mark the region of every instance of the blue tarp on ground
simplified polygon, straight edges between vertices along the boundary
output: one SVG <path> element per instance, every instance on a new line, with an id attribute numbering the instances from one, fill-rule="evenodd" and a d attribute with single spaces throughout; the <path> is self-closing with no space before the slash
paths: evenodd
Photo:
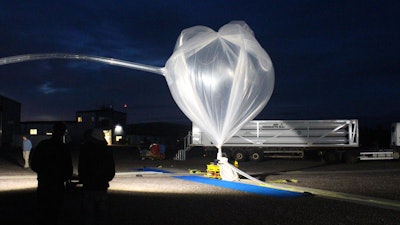
<path id="1" fill-rule="evenodd" d="M 232 189 L 235 190 L 256 194 L 269 196 L 283 198 L 287 198 L 300 197 L 305 195 L 302 193 L 288 191 L 275 189 L 262 186 L 258 186 L 254 185 L 241 183 L 237 182 L 233 182 L 216 179 L 209 178 L 198 176 L 175 176 L 173 177 L 177 178 L 190 181 L 202 183 L 215 186 Z"/>
<path id="2" fill-rule="evenodd" d="M 144 168 L 137 169 L 133 169 L 133 171 L 140 171 L 149 172 L 153 172 L 168 173 L 172 173 L 172 172 L 165 170 L 154 168 L 148 168 L 144 167 Z"/>

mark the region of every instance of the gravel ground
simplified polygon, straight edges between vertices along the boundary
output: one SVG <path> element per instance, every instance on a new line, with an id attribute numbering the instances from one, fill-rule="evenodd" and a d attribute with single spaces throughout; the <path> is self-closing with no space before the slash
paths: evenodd
<path id="1" fill-rule="evenodd" d="M 246 193 L 229 189 L 177 179 L 169 175 L 119 175 L 112 181 L 109 196 L 109 212 L 110 224 L 159 224 L 170 225 L 192 224 L 273 224 L 277 225 L 304 224 L 380 224 L 384 225 L 399 224 L 399 210 L 392 210 L 339 200 L 309 195 L 296 198 L 277 198 Z M 295 179 L 297 183 L 282 183 L 286 185 L 321 189 L 400 201 L 400 161 L 361 162 L 354 164 L 339 164 L 329 165 L 313 160 L 269 160 L 260 163 L 244 162 L 239 164 L 240 169 L 261 180 L 281 185 L 283 180 Z M 0 160 L 0 184 L 12 183 L 13 179 L 20 183 L 27 183 L 22 190 L 0 191 L 0 224 L 16 224 L 23 225 L 34 224 L 35 212 L 35 204 L 34 173 L 19 166 L 20 161 L 17 156 L 9 155 L 4 155 Z M 209 158 L 192 157 L 185 161 L 164 160 L 164 161 L 139 160 L 137 154 L 121 150 L 115 153 L 118 172 L 131 172 L 135 169 L 149 167 L 167 170 L 176 174 L 188 174 L 189 169 L 205 170 L 206 164 L 213 160 Z M 62 224 L 80 224 L 80 192 L 66 194 L 66 202 Z"/>

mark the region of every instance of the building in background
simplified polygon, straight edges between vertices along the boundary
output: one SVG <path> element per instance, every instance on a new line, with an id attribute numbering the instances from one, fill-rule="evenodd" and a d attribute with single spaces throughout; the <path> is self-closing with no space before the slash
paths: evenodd
<path id="1" fill-rule="evenodd" d="M 21 133 L 15 136 L 14 139 L 16 140 L 15 146 L 20 146 L 22 143 L 22 135 L 27 135 L 31 141 L 33 147 L 36 147 L 39 142 L 45 139 L 49 139 L 52 135 L 52 128 L 55 122 L 63 122 L 67 127 L 67 131 L 64 137 L 64 143 L 75 144 L 79 144 L 82 138 L 77 135 L 76 121 L 27 121 L 25 122 L 21 122 Z"/>
<path id="2" fill-rule="evenodd" d="M 95 128 L 103 130 L 106 139 L 109 145 L 125 144 L 125 129 L 127 121 L 126 113 L 116 111 L 111 108 L 103 108 L 98 110 L 94 110 L 76 111 L 76 121 L 31 121 L 21 122 L 21 132 L 19 136 L 24 135 L 28 135 L 30 138 L 34 147 L 42 140 L 49 138 L 52 134 L 52 127 L 55 122 L 64 122 L 67 127 L 67 133 L 65 137 L 65 142 L 75 146 L 79 145 L 83 140 L 84 134 L 86 130 Z M 20 138 L 16 137 L 15 140 L 19 140 Z M 15 144 L 19 147 L 19 143 Z"/>
<path id="3" fill-rule="evenodd" d="M 0 95 L 0 148 L 7 148 L 13 146 L 13 136 L 20 133 L 20 123 L 21 107 L 21 103 L 6 97 Z"/>
<path id="4" fill-rule="evenodd" d="M 173 154 L 173 150 L 180 148 L 181 140 L 187 133 L 191 129 L 183 125 L 164 123 L 159 123 L 127 124 L 127 116 L 126 112 L 120 112 L 115 110 L 111 107 L 105 107 L 95 110 L 85 110 L 76 112 L 76 119 L 73 121 L 20 121 L 21 107 L 21 103 L 5 97 L 0 96 L 0 148 L 8 147 L 11 148 L 22 148 L 22 136 L 27 135 L 32 142 L 34 148 L 42 140 L 50 138 L 52 134 L 52 127 L 55 122 L 64 122 L 67 127 L 67 134 L 65 137 L 65 142 L 74 146 L 78 146 L 83 141 L 83 137 L 86 130 L 95 128 L 102 129 L 109 145 L 117 146 L 122 145 L 134 147 L 136 149 L 138 145 L 143 145 L 144 148 L 148 148 L 151 143 L 160 143 L 166 145 L 169 153 Z"/>
<path id="5" fill-rule="evenodd" d="M 77 131 L 78 135 L 83 136 L 84 132 L 89 129 L 95 128 L 102 129 L 105 134 L 106 139 L 109 145 L 114 144 L 125 144 L 125 130 L 127 123 L 127 116 L 125 112 L 115 111 L 112 107 L 102 108 L 103 109 L 96 110 L 76 111 L 76 117 Z"/>

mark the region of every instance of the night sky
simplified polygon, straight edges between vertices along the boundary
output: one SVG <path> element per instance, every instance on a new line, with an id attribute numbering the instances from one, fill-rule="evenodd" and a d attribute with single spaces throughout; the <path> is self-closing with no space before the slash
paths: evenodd
<path id="1" fill-rule="evenodd" d="M 149 65 L 163 67 L 173 51 L 177 38 L 182 30 L 197 25 L 203 25 L 216 30 L 233 20 L 243 20 L 250 26 L 259 42 L 271 57 L 275 70 L 275 88 L 270 101 L 256 119 L 360 119 L 360 125 L 365 124 L 389 126 L 391 122 L 400 121 L 400 24 L 400 1 L 373 1 L 369 0 L 351 1 L 326 1 L 322 0 L 300 1 L 105 1 L 101 0 L 79 1 L 46 0 L 38 1 L 0 0 L 0 57 L 36 53 L 73 53 L 109 57 Z M 157 121 L 185 123 L 189 121 L 173 100 L 164 77 L 156 74 L 91 62 L 55 59 L 51 60 L 32 61 L 0 66 L 0 94 L 22 103 L 22 121 L 74 120 L 76 110 L 92 110 L 112 105 L 114 109 L 127 112 L 129 123 Z M 123 109 L 125 103 L 129 108 Z"/>

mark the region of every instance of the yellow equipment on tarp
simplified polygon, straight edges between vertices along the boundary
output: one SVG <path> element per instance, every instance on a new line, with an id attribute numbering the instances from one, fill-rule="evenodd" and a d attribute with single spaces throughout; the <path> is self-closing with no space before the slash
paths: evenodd
<path id="1" fill-rule="evenodd" d="M 207 168 L 205 176 L 211 178 L 221 179 L 220 172 L 220 170 L 218 164 L 214 162 L 210 162 L 207 166 Z"/>
<path id="2" fill-rule="evenodd" d="M 213 161 L 215 162 L 211 162 L 207 165 L 207 169 L 206 172 L 204 176 L 211 178 L 221 179 L 220 173 L 220 169 L 218 163 L 218 161 Z M 239 166 L 237 161 L 234 161 L 234 165 L 237 169 Z"/>

